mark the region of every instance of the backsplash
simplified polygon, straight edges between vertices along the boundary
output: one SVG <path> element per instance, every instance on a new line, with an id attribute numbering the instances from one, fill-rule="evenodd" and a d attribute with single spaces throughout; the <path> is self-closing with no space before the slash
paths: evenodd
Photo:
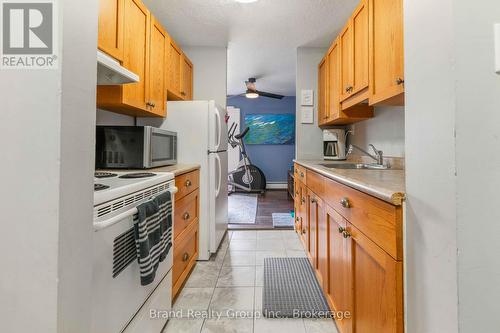
<path id="1" fill-rule="evenodd" d="M 405 157 L 405 122 L 404 107 L 376 107 L 374 113 L 374 118 L 363 121 L 350 126 L 351 129 L 354 128 L 354 135 L 350 135 L 349 142 L 363 148 L 368 148 L 368 144 L 372 144 L 378 149 L 384 151 L 384 156 L 393 157 Z M 360 154 L 354 150 L 353 154 Z"/>

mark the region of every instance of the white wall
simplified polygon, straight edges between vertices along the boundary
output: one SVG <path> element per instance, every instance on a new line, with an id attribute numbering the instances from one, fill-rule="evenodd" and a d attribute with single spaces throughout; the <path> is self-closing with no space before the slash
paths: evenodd
<path id="1" fill-rule="evenodd" d="M 134 126 L 134 117 L 104 110 L 97 109 L 96 114 L 96 125 L 107 125 L 128 126 Z"/>
<path id="2" fill-rule="evenodd" d="M 500 199 L 500 76 L 494 73 L 494 64 L 493 23 L 500 23 L 500 0 L 485 0 L 475 5 L 466 0 L 455 0 L 454 5 L 454 26 L 456 82 L 456 127 L 457 199 L 458 261 L 459 315 L 459 332 L 498 332 L 500 325 L 500 257 L 500 211 L 498 207 Z"/>
<path id="3" fill-rule="evenodd" d="M 408 333 L 458 332 L 457 263 L 457 243 L 455 161 L 455 93 L 453 65 L 453 0 L 424 0 L 412 1 L 408 0 L 404 2 L 405 42 L 405 87 L 406 93 L 405 116 L 405 150 L 407 203 L 406 218 L 407 238 L 406 236 L 407 320 Z"/>
<path id="4" fill-rule="evenodd" d="M 84 12 L 76 0 L 59 2 L 60 44 L 62 48 L 59 70 L 14 70 L 2 71 L 0 75 L 0 86 L 2 106 L 0 114 L 0 139 L 2 143 L 2 185 L 0 189 L 0 199 L 2 210 L 1 226 L 4 233 L 0 246 L 0 252 L 4 254 L 0 279 L 0 332 L 37 332 L 41 333 L 68 332 L 89 332 L 90 272 L 92 207 L 93 137 L 95 115 L 95 81 L 97 0 L 87 1 Z"/>
<path id="5" fill-rule="evenodd" d="M 322 144 L 322 131 L 318 126 L 317 117 L 318 95 L 318 75 L 317 67 L 327 50 L 326 48 L 309 48 L 297 47 L 296 88 L 296 157 L 298 159 L 323 159 Z M 302 89 L 312 89 L 314 92 L 314 124 L 302 124 L 300 113 L 300 97 Z"/>
<path id="6" fill-rule="evenodd" d="M 81 11 L 81 3 L 77 0 L 64 1 L 63 60 L 61 90 L 59 185 L 59 224 L 58 307 L 58 333 L 90 333 L 92 276 L 93 198 L 93 185 L 95 146 L 96 65 L 98 0 L 85 1 L 85 10 Z"/>
<path id="7" fill-rule="evenodd" d="M 182 48 L 194 65 L 194 80 L 193 87 L 194 93 L 193 100 L 215 100 L 217 104 L 225 108 L 227 104 L 226 102 L 227 90 L 227 47 L 186 46 L 182 46 Z"/>
<path id="8" fill-rule="evenodd" d="M 350 136 L 350 142 L 363 148 L 367 148 L 368 144 L 372 144 L 378 149 L 384 151 L 384 156 L 391 157 L 405 157 L 405 134 L 404 130 L 405 112 L 404 107 L 376 107 L 374 111 L 374 117 L 364 121 L 349 126 L 355 134 Z M 355 149 L 352 154 L 360 154 Z"/>

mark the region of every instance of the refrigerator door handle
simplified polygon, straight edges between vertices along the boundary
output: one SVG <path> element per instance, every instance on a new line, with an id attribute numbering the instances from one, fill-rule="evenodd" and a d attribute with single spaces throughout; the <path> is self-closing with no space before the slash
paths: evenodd
<path id="1" fill-rule="evenodd" d="M 217 142 L 216 144 L 215 151 L 218 151 L 220 146 L 221 136 L 221 132 L 220 134 L 221 128 L 221 118 L 219 112 L 217 108 L 215 108 L 214 113 L 215 113 L 216 121 L 216 138 Z"/>
<path id="2" fill-rule="evenodd" d="M 214 154 L 214 156 L 217 162 L 218 166 L 218 183 L 216 189 L 216 197 L 218 197 L 220 192 L 221 184 L 222 170 L 221 165 L 221 161 L 219 156 L 217 155 L 219 154 Z"/>

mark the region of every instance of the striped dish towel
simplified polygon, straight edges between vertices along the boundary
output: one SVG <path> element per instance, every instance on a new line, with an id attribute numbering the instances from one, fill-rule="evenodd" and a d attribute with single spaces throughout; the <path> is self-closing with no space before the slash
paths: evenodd
<path id="1" fill-rule="evenodd" d="M 134 227 L 134 231 L 138 262 L 140 267 L 140 273 L 141 285 L 147 285 L 153 282 L 155 278 L 155 274 L 159 263 L 165 259 L 172 246 L 172 194 L 168 191 L 161 194 L 155 198 L 138 206 L 138 220 Z"/>

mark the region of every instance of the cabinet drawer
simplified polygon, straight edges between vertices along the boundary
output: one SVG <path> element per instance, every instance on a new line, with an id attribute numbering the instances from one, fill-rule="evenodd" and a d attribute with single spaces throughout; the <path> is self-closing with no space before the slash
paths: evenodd
<path id="1" fill-rule="evenodd" d="M 174 239 L 178 237 L 192 222 L 198 219 L 199 215 L 198 209 L 199 205 L 199 190 L 195 190 L 186 196 L 180 199 L 175 202 L 174 234 Z"/>
<path id="2" fill-rule="evenodd" d="M 402 216 L 401 207 L 397 207 L 371 196 L 327 178 L 325 178 L 324 198 L 326 202 L 369 238 L 383 249 L 396 260 L 402 260 Z"/>
<path id="3" fill-rule="evenodd" d="M 198 256 L 198 224 L 195 220 L 189 227 L 182 236 L 174 240 L 173 275 L 172 273 L 173 289 L 173 295 L 176 295 Z"/>
<path id="4" fill-rule="evenodd" d="M 301 181 L 305 184 L 306 184 L 306 168 L 303 167 L 295 163 L 294 168 L 295 175 L 296 179 L 297 179 Z"/>
<path id="5" fill-rule="evenodd" d="M 199 187 L 199 170 L 196 170 L 176 177 L 175 180 L 176 187 L 179 189 L 176 195 L 176 201 L 182 198 Z"/>
<path id="6" fill-rule="evenodd" d="M 307 170 L 307 187 L 319 197 L 324 197 L 325 177 L 313 171 L 309 170 Z"/>

